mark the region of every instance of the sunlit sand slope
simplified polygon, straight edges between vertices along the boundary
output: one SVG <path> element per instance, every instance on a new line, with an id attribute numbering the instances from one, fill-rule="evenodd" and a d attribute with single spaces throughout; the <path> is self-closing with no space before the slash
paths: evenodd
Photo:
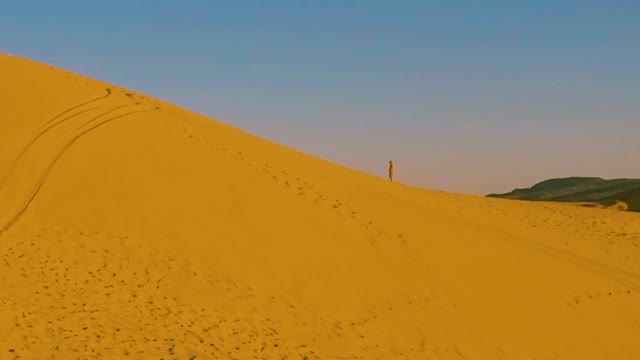
<path id="1" fill-rule="evenodd" d="M 528 203 L 415 189 L 333 164 L 259 138 L 219 122 L 129 90 L 18 57 L 0 57 L 0 359 L 97 358 L 142 359 L 640 359 L 640 215 L 547 203 Z"/>

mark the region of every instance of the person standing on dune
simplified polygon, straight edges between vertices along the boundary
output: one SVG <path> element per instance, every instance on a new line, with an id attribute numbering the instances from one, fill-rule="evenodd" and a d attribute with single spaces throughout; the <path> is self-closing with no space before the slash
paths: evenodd
<path id="1" fill-rule="evenodd" d="M 393 181 L 394 167 L 394 165 L 392 161 L 390 159 L 389 163 L 389 167 L 388 171 L 389 173 L 389 177 L 390 181 Z"/>

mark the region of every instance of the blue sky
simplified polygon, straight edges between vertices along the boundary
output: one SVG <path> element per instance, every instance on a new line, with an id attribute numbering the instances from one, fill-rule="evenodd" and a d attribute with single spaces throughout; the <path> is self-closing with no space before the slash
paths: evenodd
<path id="1" fill-rule="evenodd" d="M 526 186 L 550 177 L 569 176 L 640 177 L 638 135 L 640 131 L 640 3 L 636 1 L 331 1 L 153 1 L 13 1 L 0 7 L 0 48 L 153 95 L 298 149 L 375 174 L 385 175 L 387 160 L 395 160 L 399 181 L 432 188 L 481 194 Z"/>

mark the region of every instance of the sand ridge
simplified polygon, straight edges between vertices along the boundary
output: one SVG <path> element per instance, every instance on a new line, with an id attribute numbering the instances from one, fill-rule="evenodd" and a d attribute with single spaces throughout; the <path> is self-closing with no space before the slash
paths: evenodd
<path id="1" fill-rule="evenodd" d="M 0 287 L 0 358 L 332 359 L 611 359 L 640 358 L 640 248 L 640 222 L 637 214 L 544 203 L 528 203 L 417 189 L 340 166 L 249 134 L 225 124 L 137 92 L 15 56 L 0 56 L 0 144 Z"/>

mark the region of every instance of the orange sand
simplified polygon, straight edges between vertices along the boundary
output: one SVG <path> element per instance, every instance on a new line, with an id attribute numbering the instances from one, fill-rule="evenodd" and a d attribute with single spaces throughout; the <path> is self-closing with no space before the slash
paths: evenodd
<path id="1" fill-rule="evenodd" d="M 640 359 L 640 215 L 546 203 L 529 203 L 431 191 L 388 182 L 384 173 L 387 159 L 381 159 L 381 178 L 333 164 L 262 139 L 216 121 L 129 90 L 16 56 L 0 57 L 0 359 L 128 359 Z"/>

